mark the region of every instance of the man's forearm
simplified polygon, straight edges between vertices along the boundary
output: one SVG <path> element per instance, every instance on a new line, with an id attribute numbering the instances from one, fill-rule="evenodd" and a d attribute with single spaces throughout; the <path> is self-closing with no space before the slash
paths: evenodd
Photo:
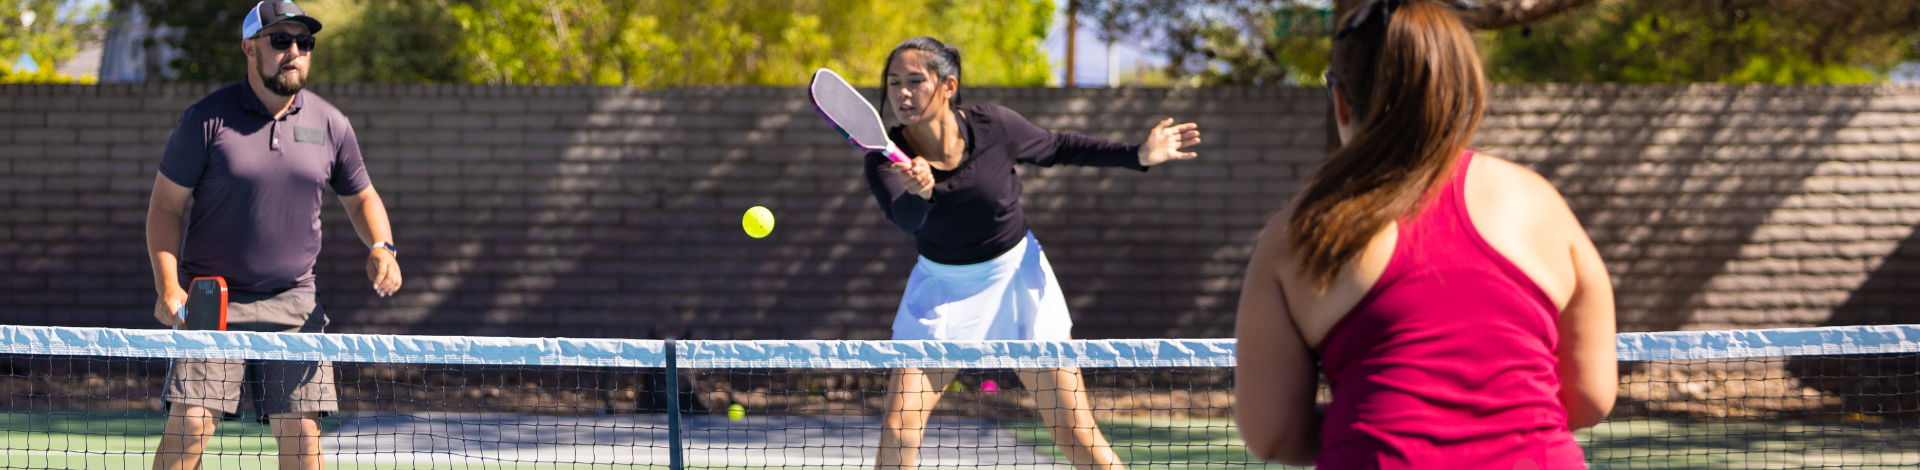
<path id="1" fill-rule="evenodd" d="M 176 212 L 169 212 L 159 208 L 149 208 L 146 226 L 147 244 L 151 266 L 153 270 L 156 292 L 164 293 L 168 286 L 178 286 L 178 253 L 181 242 L 181 227 L 180 214 Z"/>
<path id="2" fill-rule="evenodd" d="M 364 245 L 370 246 L 375 243 L 383 241 L 392 242 L 391 229 L 386 210 L 380 197 L 374 189 L 370 187 L 355 197 L 343 198 L 351 222 Z"/>

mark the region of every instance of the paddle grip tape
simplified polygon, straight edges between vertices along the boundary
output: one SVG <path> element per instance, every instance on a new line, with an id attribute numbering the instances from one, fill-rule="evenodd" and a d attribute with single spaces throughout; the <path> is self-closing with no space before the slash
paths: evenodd
<path id="1" fill-rule="evenodd" d="M 911 160 L 900 150 L 892 142 L 888 142 L 887 146 L 883 153 L 891 161 L 902 163 L 909 163 Z"/>

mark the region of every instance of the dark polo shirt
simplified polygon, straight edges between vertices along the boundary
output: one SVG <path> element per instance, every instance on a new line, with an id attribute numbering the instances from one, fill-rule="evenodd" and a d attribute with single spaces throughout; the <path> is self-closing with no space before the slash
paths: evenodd
<path id="1" fill-rule="evenodd" d="M 223 276 L 233 292 L 264 295 L 315 291 L 313 267 L 321 247 L 320 213 L 325 194 L 354 195 L 371 186 L 354 133 L 347 118 L 331 104 L 308 91 L 297 93 L 287 115 L 276 120 L 243 82 L 220 88 L 186 110 L 167 144 L 159 172 L 174 183 L 191 188 L 193 197 L 181 253 L 181 283 L 199 276 Z"/>

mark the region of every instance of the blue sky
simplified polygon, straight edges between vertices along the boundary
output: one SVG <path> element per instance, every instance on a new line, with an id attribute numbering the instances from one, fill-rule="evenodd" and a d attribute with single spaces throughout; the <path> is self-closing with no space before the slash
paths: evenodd
<path id="1" fill-rule="evenodd" d="M 71 8 L 76 7 L 83 9 L 97 5 L 104 6 L 108 4 L 110 0 L 78 0 L 62 6 L 69 7 L 67 8 L 63 8 L 62 14 L 63 16 L 73 11 Z"/>

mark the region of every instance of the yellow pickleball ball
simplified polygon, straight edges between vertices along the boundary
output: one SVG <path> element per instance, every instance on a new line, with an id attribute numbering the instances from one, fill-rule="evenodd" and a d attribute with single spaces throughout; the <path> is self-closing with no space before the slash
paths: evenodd
<path id="1" fill-rule="evenodd" d="M 744 419 L 746 412 L 745 407 L 737 403 L 729 406 L 727 415 L 730 420 L 737 421 Z"/>
<path id="2" fill-rule="evenodd" d="M 756 206 L 749 209 L 745 214 L 742 220 L 743 227 L 746 233 L 754 238 L 764 238 L 773 230 L 775 223 L 774 217 L 768 209 L 762 206 Z"/>

